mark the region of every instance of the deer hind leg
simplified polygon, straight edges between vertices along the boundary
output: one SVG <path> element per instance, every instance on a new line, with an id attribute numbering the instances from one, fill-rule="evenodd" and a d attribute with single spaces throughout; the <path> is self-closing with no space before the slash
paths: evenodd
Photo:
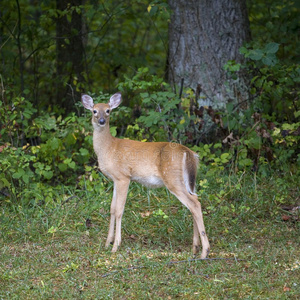
<path id="1" fill-rule="evenodd" d="M 206 232 L 203 220 L 203 217 L 201 205 L 196 195 L 189 195 L 189 199 L 191 199 L 192 205 L 191 206 L 187 206 L 191 212 L 193 216 L 194 222 L 194 239 L 193 250 L 195 255 L 199 252 L 199 248 L 200 242 L 199 245 L 195 244 L 195 233 L 197 228 L 198 230 L 198 241 L 199 239 L 199 233 L 202 245 L 202 249 L 201 258 L 206 258 L 208 255 L 210 250 L 210 246 Z"/>
<path id="2" fill-rule="evenodd" d="M 191 212 L 193 217 L 194 231 L 193 229 L 194 234 L 193 239 L 193 252 L 195 256 L 199 251 L 200 250 L 200 246 L 199 235 L 201 240 L 202 245 L 202 249 L 201 258 L 206 258 L 209 253 L 210 247 L 203 220 L 202 210 L 201 205 L 196 195 L 191 195 L 187 193 L 183 193 L 179 198 L 178 194 L 178 198 Z"/>
<path id="3" fill-rule="evenodd" d="M 193 219 L 193 252 L 195 256 L 198 252 L 199 254 L 200 248 L 200 239 L 199 235 L 200 235 L 197 224 L 194 218 Z"/>
<path id="4" fill-rule="evenodd" d="M 125 180 L 114 181 L 114 186 L 113 199 L 111 205 L 111 214 L 109 230 L 107 239 L 106 244 L 106 248 L 114 241 L 112 252 L 116 252 L 118 248 L 121 244 L 121 225 L 122 217 L 124 210 L 130 180 L 124 179 Z M 115 236 L 114 233 L 114 228 L 115 230 Z"/>
<path id="5" fill-rule="evenodd" d="M 200 244 L 199 235 L 201 240 L 202 245 L 202 249 L 201 258 L 206 258 L 209 253 L 210 247 L 203 220 L 201 205 L 198 199 L 197 195 L 192 195 L 188 193 L 183 185 L 172 184 L 172 188 L 168 187 L 171 193 L 173 193 L 180 201 L 184 205 L 191 211 L 193 218 L 193 223 L 194 227 L 193 232 L 193 252 L 195 256 L 198 253 L 200 248 Z M 178 188 L 179 186 L 183 186 L 183 188 Z"/>

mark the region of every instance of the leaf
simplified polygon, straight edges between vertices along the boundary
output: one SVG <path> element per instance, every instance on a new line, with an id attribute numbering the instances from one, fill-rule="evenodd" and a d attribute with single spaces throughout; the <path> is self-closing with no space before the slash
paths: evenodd
<path id="1" fill-rule="evenodd" d="M 89 155 L 89 151 L 88 150 L 84 148 L 80 148 L 80 150 L 79 150 L 81 155 L 84 156 L 88 156 Z"/>
<path id="2" fill-rule="evenodd" d="M 283 221 L 287 221 L 291 219 L 291 216 L 289 215 L 284 214 L 284 215 L 281 216 L 281 217 Z"/>
<path id="3" fill-rule="evenodd" d="M 57 230 L 57 227 L 51 226 L 52 227 L 48 229 L 48 233 L 54 234 Z"/>
<path id="4" fill-rule="evenodd" d="M 250 138 L 248 142 L 248 146 L 251 148 L 258 149 L 256 150 L 261 149 L 262 144 L 261 139 L 259 136 L 255 136 L 257 137 Z"/>
<path id="5" fill-rule="evenodd" d="M 152 16 L 158 11 L 158 7 L 155 5 L 149 5 L 147 11 L 148 9 L 148 13 Z"/>
<path id="6" fill-rule="evenodd" d="M 29 179 L 30 179 L 29 175 L 25 173 L 22 177 L 23 181 L 27 184 L 29 183 Z"/>
<path id="7" fill-rule="evenodd" d="M 64 163 L 68 165 L 71 163 L 72 159 L 70 158 L 68 158 L 64 160 Z"/>
<path id="8" fill-rule="evenodd" d="M 243 158 L 245 159 L 240 159 L 238 163 L 239 163 L 239 166 L 243 167 L 247 166 L 251 166 L 252 164 L 252 160 L 248 158 Z"/>
<path id="9" fill-rule="evenodd" d="M 291 288 L 290 288 L 285 285 L 283 289 L 284 292 L 288 292 L 291 291 Z"/>
<path id="10" fill-rule="evenodd" d="M 13 178 L 18 179 L 22 177 L 25 173 L 25 171 L 23 169 L 19 168 L 17 172 L 12 175 Z"/>
<path id="11" fill-rule="evenodd" d="M 224 160 L 228 158 L 230 154 L 228 153 L 223 153 L 221 156 L 221 160 Z"/>
<path id="12" fill-rule="evenodd" d="M 214 144 L 213 148 L 215 149 L 220 148 L 222 148 L 222 144 L 221 143 L 218 143 Z M 232 133 L 231 132 L 231 134 L 232 134 Z"/>
<path id="13" fill-rule="evenodd" d="M 75 169 L 76 165 L 74 161 L 73 160 L 70 164 L 69 162 L 69 167 L 73 169 Z"/>
<path id="14" fill-rule="evenodd" d="M 273 43 L 268 43 L 265 48 L 265 51 L 266 53 L 275 54 L 279 49 L 280 44 L 272 42 Z"/>
<path id="15" fill-rule="evenodd" d="M 58 166 L 59 170 L 62 172 L 66 171 L 67 169 L 67 165 L 63 163 L 59 163 Z"/>
<path id="16" fill-rule="evenodd" d="M 76 137 L 73 133 L 69 133 L 66 137 L 65 139 L 65 143 L 68 145 L 74 145 L 76 142 Z"/>
<path id="17" fill-rule="evenodd" d="M 45 178 L 49 180 L 53 177 L 53 172 L 51 171 L 43 171 L 42 173 Z"/>
<path id="18" fill-rule="evenodd" d="M 279 136 L 281 131 L 280 128 L 275 127 L 272 134 L 274 136 Z"/>
<path id="19" fill-rule="evenodd" d="M 295 111 L 294 114 L 295 118 L 298 118 L 300 115 L 300 109 L 299 111 Z M 0 150 L 0 152 L 1 152 L 1 151 Z"/>
<path id="20" fill-rule="evenodd" d="M 258 49 L 253 49 L 255 50 L 251 50 L 248 55 L 247 57 L 248 57 L 253 60 L 261 60 L 263 56 L 263 54 L 264 54 L 262 50 Z"/>
<path id="21" fill-rule="evenodd" d="M 59 142 L 58 138 L 55 138 L 51 139 L 49 143 L 52 150 L 57 150 L 59 147 Z"/>
<path id="22" fill-rule="evenodd" d="M 263 57 L 262 61 L 265 65 L 270 66 L 274 66 L 276 64 L 277 60 L 276 56 L 274 54 L 270 54 L 268 55 L 264 57 Z"/>
<path id="23" fill-rule="evenodd" d="M 117 134 L 117 127 L 116 126 L 112 126 L 111 128 L 110 126 L 110 131 L 111 135 L 115 137 Z"/>
<path id="24" fill-rule="evenodd" d="M 231 114 L 234 108 L 234 104 L 232 103 L 228 103 L 226 106 L 226 107 L 228 114 Z"/>
<path id="25" fill-rule="evenodd" d="M 151 213 L 150 211 L 148 211 L 144 212 L 140 213 L 140 214 L 142 218 L 148 217 L 152 214 Z"/>
<path id="26" fill-rule="evenodd" d="M 142 93 L 140 94 L 141 98 L 145 98 L 149 97 L 149 95 L 146 91 L 145 93 Z"/>
<path id="27" fill-rule="evenodd" d="M 243 47 L 242 46 L 239 50 L 240 54 L 244 54 L 244 55 L 248 53 L 249 51 L 247 48 Z"/>
<path id="28" fill-rule="evenodd" d="M 0 181 L 0 189 L 2 189 L 4 187 L 10 187 L 10 184 L 6 178 L 1 178 Z"/>

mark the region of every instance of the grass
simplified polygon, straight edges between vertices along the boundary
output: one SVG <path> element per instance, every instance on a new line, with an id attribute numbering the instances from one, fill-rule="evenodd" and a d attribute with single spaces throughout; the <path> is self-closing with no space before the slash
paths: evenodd
<path id="1" fill-rule="evenodd" d="M 192 236 L 192 218 L 188 211 L 172 196 L 163 189 L 150 191 L 134 183 L 131 186 L 123 220 L 122 235 L 123 241 L 120 250 L 114 254 L 103 248 L 108 228 L 109 210 L 112 187 L 111 183 L 95 183 L 94 188 L 75 190 L 58 189 L 53 195 L 53 199 L 42 202 L 23 198 L 18 203 L 8 199 L 1 199 L 1 218 L 0 299 L 219 299 L 299 299 L 300 291 L 299 215 L 297 211 L 287 212 L 281 209 L 281 204 L 295 206 L 299 201 L 299 190 L 296 177 L 275 176 L 260 180 L 244 174 L 237 176 L 202 179 L 200 192 L 206 227 L 211 244 L 212 251 L 208 260 L 193 259 L 191 254 Z"/>

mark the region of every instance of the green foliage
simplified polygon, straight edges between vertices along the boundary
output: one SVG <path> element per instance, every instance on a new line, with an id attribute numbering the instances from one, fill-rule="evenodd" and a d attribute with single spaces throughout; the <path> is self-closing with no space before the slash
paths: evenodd
<path id="1" fill-rule="evenodd" d="M 245 47 L 241 47 L 240 52 L 240 53 L 245 55 L 245 57 L 255 61 L 261 61 L 263 65 L 271 66 L 275 66 L 278 61 L 276 55 L 276 54 L 279 49 L 279 44 L 275 43 L 269 43 L 262 49 L 253 49 L 249 50 Z"/>
<path id="2" fill-rule="evenodd" d="M 233 61 L 228 62 L 224 67 L 232 78 L 237 78 L 237 72 L 242 70 L 250 75 L 250 94 L 252 98 L 246 110 L 240 110 L 231 103 L 227 103 L 227 108 L 225 113 L 221 113 L 222 117 L 222 123 L 221 127 L 227 131 L 227 137 L 223 140 L 223 144 L 230 147 L 230 150 L 233 156 L 232 163 L 236 170 L 245 168 L 260 172 L 265 176 L 271 173 L 274 168 L 283 170 L 289 167 L 290 163 L 295 163 L 299 165 L 299 131 L 300 127 L 299 116 L 299 94 L 300 72 L 299 64 L 288 64 L 283 60 L 277 57 L 282 46 L 274 42 L 270 42 L 258 48 L 250 45 L 241 48 L 240 52 L 244 55 L 247 60 L 246 64 L 237 64 Z"/>
<path id="3" fill-rule="evenodd" d="M 285 64 L 296 63 L 298 62 L 298 54 L 300 50 L 299 36 L 298 32 L 299 28 L 299 2 L 286 0 L 281 1 L 277 0 L 273 1 L 262 1 L 250 0 L 248 7 L 251 32 L 253 40 L 253 45 L 254 49 L 260 49 L 264 52 L 269 49 L 260 48 L 261 46 L 272 42 L 273 46 L 268 50 L 275 51 L 276 47 L 276 43 L 279 43 L 281 46 L 278 52 L 278 56 Z M 253 57 L 257 57 L 261 54 L 259 50 L 258 55 Z"/>
<path id="4" fill-rule="evenodd" d="M 0 135 L 3 141 L 10 141 L 11 145 L 16 147 L 21 146 L 24 141 L 25 136 L 30 137 L 31 132 L 33 129 L 31 122 L 31 118 L 37 111 L 33 106 L 32 102 L 26 101 L 24 97 L 17 97 L 10 104 L 8 100 L 0 101 L 0 124 L 2 125 L 0 129 Z"/>
<path id="5" fill-rule="evenodd" d="M 92 138 L 90 134 L 90 123 L 87 118 L 78 117 L 73 113 L 64 118 L 46 112 L 44 115 L 34 117 L 36 112 L 31 103 L 24 98 L 17 98 L 13 99 L 5 98 L 10 105 L 6 105 L 2 101 L 0 106 L 1 114 L 0 124 L 2 124 L 1 135 L 4 142 L 1 146 L 0 151 L 1 172 L 0 177 L 0 189 L 7 188 L 13 197 L 17 198 L 22 197 L 31 197 L 28 192 L 32 189 L 37 187 L 44 182 L 52 182 L 52 184 L 72 184 L 76 181 L 77 173 L 84 171 L 84 164 L 88 163 L 92 149 Z"/>
<path id="6" fill-rule="evenodd" d="M 279 48 L 279 45 L 275 43 L 269 43 L 263 49 L 254 49 L 243 47 L 239 51 L 249 59 L 247 66 L 243 66 L 251 75 L 251 93 L 255 99 L 254 102 L 256 109 L 271 116 L 272 120 L 280 122 L 284 120 L 292 121 L 295 120 L 294 113 L 298 108 L 297 100 L 299 96 L 300 70 L 299 65 L 287 65 L 277 59 L 276 54 Z"/>
<path id="7" fill-rule="evenodd" d="M 187 125 L 185 123 L 186 114 L 180 107 L 181 100 L 173 93 L 168 85 L 160 78 L 150 74 L 148 68 L 140 68 L 132 78 L 125 77 L 125 81 L 117 85 L 119 89 L 129 94 L 134 103 L 140 103 L 142 111 L 142 115 L 136 121 L 138 125 L 137 129 L 143 128 L 143 136 L 145 140 L 153 140 L 157 141 L 166 140 L 180 140 L 184 139 L 183 133 Z"/>

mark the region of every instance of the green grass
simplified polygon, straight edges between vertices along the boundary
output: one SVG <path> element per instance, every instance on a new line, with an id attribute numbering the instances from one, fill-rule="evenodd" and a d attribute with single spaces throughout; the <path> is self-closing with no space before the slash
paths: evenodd
<path id="1" fill-rule="evenodd" d="M 239 174 L 239 176 L 208 178 L 207 182 L 201 182 L 200 192 L 205 222 L 212 250 L 208 260 L 193 259 L 191 252 L 192 240 L 192 219 L 190 213 L 172 196 L 163 189 L 150 191 L 136 184 L 131 185 L 123 219 L 122 236 L 122 245 L 119 251 L 114 254 L 104 248 L 108 227 L 110 202 L 112 191 L 112 183 L 95 183 L 94 189 L 87 191 L 83 189 L 75 190 L 57 189 L 53 194 L 53 200 L 35 202 L 31 199 L 23 199 L 17 202 L 7 199 L 1 199 L 1 218 L 0 299 L 219 299 L 299 299 L 300 291 L 299 211 L 287 212 L 281 209 L 282 204 L 295 206 L 299 201 L 299 190 L 296 177 L 274 177 L 258 180 L 253 177 Z M 289 215 L 288 220 L 284 221 L 282 215 Z"/>

